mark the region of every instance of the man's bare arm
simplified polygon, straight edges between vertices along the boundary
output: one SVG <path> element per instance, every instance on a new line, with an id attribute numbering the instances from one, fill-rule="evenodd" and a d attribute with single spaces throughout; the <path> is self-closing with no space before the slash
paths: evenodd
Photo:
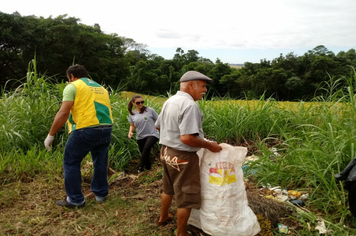
<path id="1" fill-rule="evenodd" d="M 190 134 L 188 135 L 182 135 L 181 134 L 180 139 L 184 144 L 194 147 L 206 148 L 212 152 L 219 152 L 223 149 L 222 148 L 217 142 L 213 141 L 207 141 L 203 139 L 202 139 L 198 136 Z"/>

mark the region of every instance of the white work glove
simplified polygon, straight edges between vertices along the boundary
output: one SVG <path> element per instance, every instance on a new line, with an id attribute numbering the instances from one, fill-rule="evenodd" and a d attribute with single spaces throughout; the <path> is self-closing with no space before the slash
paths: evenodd
<path id="1" fill-rule="evenodd" d="M 45 148 L 49 151 L 51 151 L 51 146 L 54 139 L 54 136 L 52 136 L 48 134 L 48 136 L 46 138 L 44 142 Z"/>

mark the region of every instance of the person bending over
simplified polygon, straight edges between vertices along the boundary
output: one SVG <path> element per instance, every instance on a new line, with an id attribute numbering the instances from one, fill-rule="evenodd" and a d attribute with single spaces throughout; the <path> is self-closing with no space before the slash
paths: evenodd
<path id="1" fill-rule="evenodd" d="M 55 134 L 64 126 L 67 120 L 68 128 L 70 134 L 65 146 L 63 159 L 64 177 L 64 183 L 67 196 L 65 200 L 57 200 L 56 205 L 70 208 L 83 207 L 85 204 L 84 196 L 81 190 L 81 163 L 84 158 L 90 151 L 94 168 L 91 184 L 91 189 L 94 194 L 97 201 L 102 202 L 106 199 L 108 192 L 107 167 L 108 165 L 108 148 L 111 141 L 112 126 L 113 120 L 110 101 L 108 91 L 103 87 L 88 77 L 88 73 L 84 67 L 80 65 L 69 66 L 66 72 L 67 77 L 70 83 L 64 88 L 62 104 L 55 117 L 47 137 L 44 142 L 46 149 L 50 151 Z"/>

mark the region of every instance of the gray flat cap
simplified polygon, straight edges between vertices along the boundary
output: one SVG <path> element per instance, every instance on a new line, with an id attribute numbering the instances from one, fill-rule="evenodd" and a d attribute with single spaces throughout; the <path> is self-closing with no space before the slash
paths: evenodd
<path id="1" fill-rule="evenodd" d="M 195 80 L 212 81 L 212 79 L 201 73 L 196 71 L 190 71 L 186 72 L 180 79 L 180 82 L 185 82 Z"/>

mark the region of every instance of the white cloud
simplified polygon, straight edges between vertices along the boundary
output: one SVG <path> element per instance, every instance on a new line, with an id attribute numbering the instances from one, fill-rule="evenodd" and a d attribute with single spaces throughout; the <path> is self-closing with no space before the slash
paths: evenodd
<path id="1" fill-rule="evenodd" d="M 50 2 L 41 0 L 25 1 L 13 0 L 2 3 L 1 11 L 8 13 L 18 12 L 22 15 L 50 16 L 54 17 L 65 14 L 81 19 L 82 23 L 89 25 L 99 24 L 105 33 L 116 33 L 120 36 L 131 38 L 137 42 L 148 45 L 149 49 L 167 48 L 171 49 L 179 47 L 196 50 L 221 49 L 245 52 L 249 49 L 254 50 L 289 50 L 289 52 L 306 48 L 311 49 L 321 44 L 329 49 L 336 48 L 345 48 L 350 49 L 356 46 L 356 34 L 355 30 L 356 22 L 356 4 L 351 0 L 323 0 L 273 0 L 269 1 L 261 0 L 224 0 L 214 1 L 192 0 L 115 0 L 95 2 L 82 0 L 72 1 L 66 0 Z M 224 61 L 224 57 L 216 55 Z M 260 56 L 253 61 L 259 61 Z M 279 56 L 278 52 L 275 57 Z"/>

